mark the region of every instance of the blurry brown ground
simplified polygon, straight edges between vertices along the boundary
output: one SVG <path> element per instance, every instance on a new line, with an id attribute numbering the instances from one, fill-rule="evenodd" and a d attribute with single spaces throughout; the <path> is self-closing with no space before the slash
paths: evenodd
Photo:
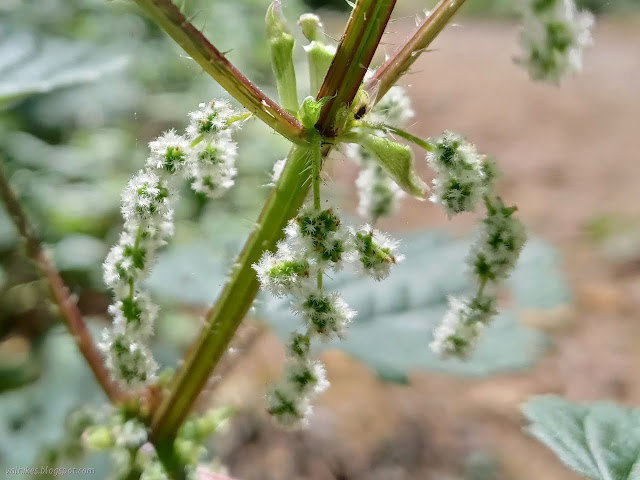
<path id="1" fill-rule="evenodd" d="M 429 136 L 447 129 L 466 133 L 482 150 L 496 154 L 506 174 L 500 186 L 504 198 L 518 204 L 522 218 L 536 234 L 558 246 L 564 255 L 564 266 L 574 293 L 574 304 L 550 314 L 531 313 L 525 320 L 550 331 L 558 345 L 532 372 L 471 381 L 415 371 L 410 387 L 378 382 L 372 372 L 338 352 L 324 354 L 332 387 L 318 402 L 310 432 L 299 434 L 278 432 L 266 421 L 259 398 L 270 378 L 278 376 L 283 356 L 279 343 L 270 335 L 258 341 L 220 391 L 220 398 L 244 405 L 248 411 L 237 418 L 233 432 L 221 442 L 224 461 L 239 479 L 442 479 L 462 478 L 471 453 L 481 451 L 496 456 L 498 475 L 471 478 L 550 480 L 576 478 L 552 454 L 522 433 L 523 421 L 518 407 L 529 395 L 551 392 L 579 400 L 610 399 L 640 405 L 640 265 L 639 230 L 640 208 L 640 120 L 640 18 L 601 19 L 595 32 L 596 46 L 587 52 L 585 74 L 565 82 L 561 89 L 529 82 L 525 73 L 510 62 L 517 49 L 515 25 L 459 19 L 460 26 L 449 27 L 406 78 L 420 121 L 410 130 L 419 136 Z M 448 224 L 437 207 L 406 201 L 403 217 L 383 226 L 399 229 Z M 607 248 L 594 242 L 585 227 L 602 215 L 618 220 L 624 234 Z M 411 20 L 395 23 L 388 43 L 396 42 L 412 25 Z M 453 221 L 449 226 L 464 235 L 473 219 Z M 335 181 L 346 187 L 356 174 L 351 170 L 344 175 L 331 174 Z"/>

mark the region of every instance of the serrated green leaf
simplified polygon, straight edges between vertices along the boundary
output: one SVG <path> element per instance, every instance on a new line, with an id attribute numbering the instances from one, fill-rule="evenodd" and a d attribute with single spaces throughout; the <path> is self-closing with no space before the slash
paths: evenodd
<path id="1" fill-rule="evenodd" d="M 105 74 L 123 68 L 127 63 L 128 57 L 122 54 L 116 55 L 105 52 L 102 48 L 93 45 L 54 38 L 42 38 L 33 33 L 21 32 L 11 32 L 7 25 L 0 25 L 0 106 L 4 103 L 31 95 L 45 93 L 57 89 L 93 81 Z"/>
<path id="2" fill-rule="evenodd" d="M 640 409 L 622 406 L 611 402 L 573 403 L 556 396 L 548 395 L 531 398 L 523 407 L 523 411 L 530 424 L 527 428 L 528 432 L 551 449 L 568 467 L 585 476 L 594 480 L 640 480 Z"/>

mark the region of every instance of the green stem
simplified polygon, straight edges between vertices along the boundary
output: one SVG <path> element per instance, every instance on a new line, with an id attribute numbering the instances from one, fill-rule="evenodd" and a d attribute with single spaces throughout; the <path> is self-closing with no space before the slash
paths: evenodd
<path id="1" fill-rule="evenodd" d="M 276 131 L 294 143 L 304 143 L 304 129 L 300 122 L 265 94 L 232 65 L 224 55 L 209 42 L 207 38 L 190 23 L 171 0 L 135 0 L 137 4 L 189 54 L 193 59 L 232 96 L 251 112 Z"/>
<path id="2" fill-rule="evenodd" d="M 416 29 L 411 37 L 399 48 L 392 54 L 366 83 L 365 87 L 369 93 L 375 92 L 378 100 L 387 92 L 427 48 L 466 0 L 441 0 L 439 4 L 431 11 L 427 17 Z"/>
<path id="3" fill-rule="evenodd" d="M 353 10 L 344 34 L 319 92 L 316 98 L 332 97 L 323 108 L 316 127 L 325 137 L 332 137 L 340 134 L 347 119 L 346 112 L 360 87 L 395 5 L 396 0 L 358 0 Z"/>
<path id="4" fill-rule="evenodd" d="M 319 212 L 321 208 L 320 183 L 320 173 L 322 166 L 322 138 L 319 132 L 314 132 L 311 143 L 312 167 L 313 199 L 314 209 Z M 318 289 L 322 289 L 323 285 L 323 273 L 322 269 L 319 269 L 317 275 L 317 285 Z"/>

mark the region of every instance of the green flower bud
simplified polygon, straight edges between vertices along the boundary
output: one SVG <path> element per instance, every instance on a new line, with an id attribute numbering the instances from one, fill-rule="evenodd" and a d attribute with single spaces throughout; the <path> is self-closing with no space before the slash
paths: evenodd
<path id="1" fill-rule="evenodd" d="M 281 5 L 279 1 L 274 1 L 269 7 L 265 18 L 267 39 L 270 47 L 272 66 L 273 71 L 276 78 L 278 92 L 282 106 L 286 109 L 292 112 L 296 112 L 299 105 L 297 91 L 297 86 L 293 58 L 293 50 L 295 43 L 294 38 L 290 30 L 282 13 Z"/>
<path id="2" fill-rule="evenodd" d="M 115 444 L 115 439 L 111 429 L 105 426 L 95 426 L 85 430 L 84 437 L 85 443 L 88 449 L 95 451 L 100 451 L 112 448 Z"/>
<path id="3" fill-rule="evenodd" d="M 315 124 L 318 122 L 323 105 L 329 100 L 329 96 L 316 101 L 314 97 L 308 96 L 303 101 L 298 113 L 302 123 L 307 129 L 311 129 L 315 128 Z"/>
<path id="4" fill-rule="evenodd" d="M 309 68 L 310 88 L 310 93 L 315 96 L 319 92 L 325 77 L 333 60 L 336 50 L 334 46 L 326 45 L 318 41 L 312 41 L 311 43 L 304 47 L 307 56 Z"/>
<path id="5" fill-rule="evenodd" d="M 317 15 L 311 13 L 307 13 L 300 16 L 298 23 L 301 28 L 303 35 L 311 42 L 316 41 L 320 39 L 324 32 L 323 25 L 320 19 Z"/>

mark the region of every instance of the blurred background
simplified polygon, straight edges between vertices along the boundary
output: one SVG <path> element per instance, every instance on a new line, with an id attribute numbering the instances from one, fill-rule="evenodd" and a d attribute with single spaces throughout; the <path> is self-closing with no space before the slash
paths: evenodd
<path id="1" fill-rule="evenodd" d="M 511 1 L 471 0 L 403 79 L 418 115 L 409 131 L 424 138 L 447 129 L 466 134 L 482 151 L 495 155 L 505 173 L 499 188 L 506 201 L 516 203 L 532 237 L 502 299 L 502 312 L 469 363 L 439 360 L 428 351 L 431 330 L 445 311 L 447 294 L 466 292 L 464 257 L 472 236 L 473 216 L 449 222 L 438 207 L 406 199 L 399 215 L 378 225 L 401 237 L 407 258 L 382 285 L 345 275 L 332 279 L 359 313 L 346 341 L 328 344 L 322 356 L 332 387 L 318 400 L 309 430 L 285 433 L 273 427 L 264 410 L 264 391 L 279 376 L 284 357 L 281 339 L 297 322 L 280 303 L 260 297 L 225 364 L 225 379 L 213 378 L 199 405 L 232 405 L 236 412 L 227 430 L 214 439 L 210 451 L 233 476 L 243 480 L 320 479 L 548 480 L 577 478 L 543 447 L 525 435 L 519 405 L 531 395 L 552 392 L 577 400 L 609 399 L 639 405 L 640 220 L 638 204 L 640 156 L 636 150 L 640 111 L 640 1 L 581 0 L 598 15 L 594 47 L 586 52 L 584 73 L 556 87 L 532 83 L 512 59 L 518 52 L 515 7 Z M 5 0 L 0 3 L 0 156 L 10 180 L 97 337 L 109 320 L 105 311 L 111 300 L 102 282 L 101 263 L 122 227 L 118 198 L 129 177 L 144 164 L 147 142 L 168 128 L 184 129 L 187 113 L 200 102 L 224 94 L 206 74 L 129 2 L 118 0 Z M 66 413 L 82 404 L 106 402 L 49 302 L 48 289 L 27 257 L 3 209 L 0 214 L 0 467 L 76 464 L 63 429 Z M 185 189 L 179 206 L 176 238 L 161 256 L 147 285 L 162 308 L 154 350 L 162 366 L 174 368 L 199 328 L 269 191 L 271 167 L 288 152 L 288 144 L 254 119 L 240 133 L 237 186 L 223 199 L 212 202 Z M 275 99 L 262 18 L 269 0 L 189 1 L 186 7 L 194 22 L 249 77 Z M 284 12 L 292 25 L 301 13 L 314 10 L 325 20 L 328 43 L 336 43 L 349 13 L 344 0 L 284 0 Z M 327 191 L 355 223 L 357 201 L 353 186 L 358 168 L 336 152 L 326 171 Z M 377 65 L 411 30 L 424 2 L 400 2 L 377 57 Z M 97 478 L 107 477 L 106 459 L 96 456 L 83 464 L 97 466 Z M 299 73 L 301 99 L 307 94 L 308 79 Z M 415 152 L 422 174 L 429 179 L 422 153 Z M 303 50 L 298 47 L 299 72 L 306 72 Z"/>

